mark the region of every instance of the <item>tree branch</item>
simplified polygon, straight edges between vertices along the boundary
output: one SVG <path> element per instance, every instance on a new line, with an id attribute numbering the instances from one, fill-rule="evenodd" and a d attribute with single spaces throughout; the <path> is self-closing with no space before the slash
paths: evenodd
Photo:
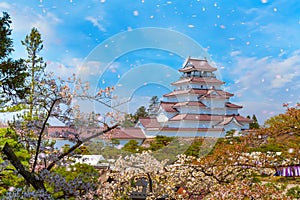
<path id="1" fill-rule="evenodd" d="M 37 162 L 39 152 L 42 139 L 42 136 L 44 131 L 49 118 L 51 115 L 52 110 L 54 107 L 56 103 L 59 99 L 55 99 L 52 103 L 48 112 L 46 118 L 43 123 L 43 125 L 39 134 L 37 145 L 36 152 L 34 160 L 34 163 L 32 167 L 32 171 L 31 172 L 33 173 L 35 169 Z"/>
<path id="2" fill-rule="evenodd" d="M 58 156 L 58 158 L 48 165 L 47 170 L 50 171 L 55 165 L 58 161 L 62 159 L 66 156 L 73 152 L 75 150 L 82 144 L 90 140 L 106 133 L 118 127 L 118 124 L 113 125 L 115 126 L 109 127 L 107 129 L 96 134 L 86 138 L 82 140 L 80 140 L 74 145 L 64 153 L 62 153 L 62 154 Z"/>
<path id="3" fill-rule="evenodd" d="M 37 178 L 34 174 L 35 173 L 30 173 L 30 172 L 26 170 L 22 163 L 21 163 L 19 159 L 15 154 L 11 146 L 6 142 L 2 150 L 7 157 L 8 159 L 16 169 L 24 178 L 25 180 L 37 190 L 47 191 L 46 190 L 43 181 Z"/>

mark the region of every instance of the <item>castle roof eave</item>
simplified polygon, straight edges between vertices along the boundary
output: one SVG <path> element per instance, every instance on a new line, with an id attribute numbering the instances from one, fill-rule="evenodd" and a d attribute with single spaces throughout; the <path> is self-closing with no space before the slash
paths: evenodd
<path id="1" fill-rule="evenodd" d="M 197 77 L 186 77 L 188 78 L 183 78 L 175 82 L 171 83 L 173 86 L 174 84 L 174 86 L 183 84 L 188 83 L 203 83 L 207 85 L 208 84 L 217 84 L 221 85 L 226 83 L 215 78 L 211 78 Z"/>

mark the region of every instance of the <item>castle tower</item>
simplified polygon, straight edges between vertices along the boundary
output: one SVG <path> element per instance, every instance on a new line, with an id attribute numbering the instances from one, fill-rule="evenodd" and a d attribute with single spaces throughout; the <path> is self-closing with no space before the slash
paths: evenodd
<path id="1" fill-rule="evenodd" d="M 238 132 L 249 128 L 250 119 L 240 116 L 238 110 L 243 107 L 232 103 L 228 100 L 234 95 L 221 89 L 224 82 L 217 79 L 214 73 L 217 69 L 213 67 L 204 59 L 189 58 L 188 57 L 179 71 L 183 75 L 176 81 L 171 84 L 175 86 L 175 90 L 163 96 L 164 100 L 160 102 L 160 107 L 156 117 L 148 118 L 140 118 L 137 126 L 141 127 L 147 136 L 164 135 L 169 136 L 192 137 L 198 136 L 207 137 L 224 137 L 227 131 L 233 130 Z"/>

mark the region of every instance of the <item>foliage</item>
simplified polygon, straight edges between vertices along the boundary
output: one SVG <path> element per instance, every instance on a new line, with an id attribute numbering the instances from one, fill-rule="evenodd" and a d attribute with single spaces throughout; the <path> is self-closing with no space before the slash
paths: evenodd
<path id="1" fill-rule="evenodd" d="M 158 113 L 159 105 L 159 100 L 157 96 L 153 96 L 150 100 L 148 109 L 147 110 L 150 116 L 152 115 L 156 115 L 157 111 Z"/>
<path id="2" fill-rule="evenodd" d="M 124 151 L 130 152 L 132 153 L 141 152 L 143 149 L 136 140 L 129 140 L 124 146 L 122 149 Z"/>
<path id="3" fill-rule="evenodd" d="M 300 134 L 299 130 L 300 124 L 300 111 L 298 103 L 296 107 L 288 107 L 285 113 L 280 114 L 276 116 L 272 117 L 265 122 L 265 127 L 261 128 L 251 136 L 256 140 L 252 140 L 252 147 L 251 151 L 255 151 L 268 152 L 268 151 L 275 152 L 281 152 L 284 157 L 283 159 L 289 159 L 291 163 L 291 157 L 294 160 L 300 159 L 298 152 L 300 151 Z"/>
<path id="4" fill-rule="evenodd" d="M 140 117 L 148 117 L 149 115 L 145 106 L 140 106 L 142 107 L 139 107 L 132 117 L 134 119 L 134 123 L 138 123 L 137 122 Z"/>
<path id="5" fill-rule="evenodd" d="M 291 196 L 291 197 L 299 199 L 300 197 L 300 187 L 298 186 L 294 186 L 296 187 L 293 187 L 289 189 L 288 188 L 287 195 L 287 196 Z"/>
<path id="6" fill-rule="evenodd" d="M 0 165 L 1 171 L 0 175 L 1 179 L 0 184 L 0 197 L 6 193 L 7 191 L 17 187 L 24 186 L 25 186 L 25 182 L 24 179 L 14 172 L 14 168 L 13 167 L 5 158 L 5 156 L 3 160 L 2 157 L 4 156 L 1 151 L 0 153 L 1 157 L 0 158 Z M 5 143 L 8 142 L 13 148 L 15 152 L 18 157 L 22 162 L 24 166 L 28 167 L 29 165 L 28 161 L 30 157 L 27 151 L 24 149 L 22 144 L 18 142 L 18 136 L 15 131 L 12 130 L 8 128 L 0 128 L 0 148 L 2 149 Z"/>
<path id="7" fill-rule="evenodd" d="M 282 135 L 295 135 L 300 136 L 300 128 L 299 130 L 300 124 L 300 104 L 296 104 L 298 105 L 295 107 L 288 107 L 285 113 L 272 117 L 265 122 L 265 124 L 266 128 L 262 129 L 263 130 L 267 133 L 267 131 L 269 136 L 274 137 Z"/>
<path id="8" fill-rule="evenodd" d="M 23 63 L 23 59 L 14 60 L 8 56 L 14 51 L 13 46 L 13 42 L 11 38 L 10 39 L 11 31 L 10 26 L 11 22 L 10 17 L 6 12 L 3 12 L 3 17 L 0 18 L 0 104 L 7 103 L 7 106 L 11 106 L 11 103 L 15 103 L 19 99 L 25 97 L 27 93 L 29 88 L 27 88 L 25 83 L 28 73 L 27 75 L 26 67 Z M 7 109 L 1 108 L 2 111 L 6 111 Z M 17 106 L 13 111 L 18 109 Z"/>
<path id="9" fill-rule="evenodd" d="M 27 53 L 28 57 L 25 61 L 29 75 L 30 81 L 30 89 L 29 98 L 27 103 L 29 104 L 29 112 L 27 118 L 28 116 L 30 121 L 31 120 L 33 116 L 33 110 L 34 106 L 33 103 L 34 103 L 33 99 L 36 95 L 36 90 L 38 90 L 39 89 L 35 87 L 41 80 L 41 76 L 43 76 L 46 65 L 43 61 L 43 58 L 38 55 L 41 51 L 43 48 L 43 40 L 41 39 L 41 35 L 37 29 L 36 28 L 32 28 L 30 34 L 26 36 L 25 40 L 21 42 L 26 48 Z"/>
<path id="10" fill-rule="evenodd" d="M 85 189 L 78 187 L 77 190 L 82 194 L 86 193 L 87 192 L 83 190 L 89 190 L 93 188 L 91 187 L 95 187 L 98 180 L 99 175 L 98 171 L 91 166 L 87 164 L 83 164 L 77 163 L 76 164 L 68 166 L 61 166 L 54 169 L 53 171 L 54 173 L 59 175 L 65 179 L 66 183 L 71 182 L 80 182 L 81 185 L 89 184 L 91 186 L 86 189 Z M 61 195 L 66 191 L 64 191 L 60 188 L 57 187 L 57 183 L 53 183 L 48 185 L 48 191 L 53 192 L 54 192 L 53 196 L 57 198 L 57 197 L 61 196 L 65 196 L 68 197 L 65 195 Z"/>
<path id="11" fill-rule="evenodd" d="M 135 126 L 134 119 L 133 115 L 131 114 L 125 114 L 124 117 L 124 119 L 122 123 L 122 127 L 134 127 Z"/>
<path id="12" fill-rule="evenodd" d="M 249 125 L 249 128 L 252 129 L 259 129 L 259 125 L 256 117 L 254 113 L 252 116 L 252 121 Z M 246 117 L 250 119 L 250 116 L 248 116 Z"/>
<path id="13" fill-rule="evenodd" d="M 203 138 L 198 138 L 194 140 L 185 152 L 184 154 L 188 156 L 192 156 L 198 158 L 200 155 L 199 154 L 201 150 L 202 148 L 203 150 L 203 145 L 202 147 L 203 142 Z"/>
<path id="14" fill-rule="evenodd" d="M 160 149 L 170 144 L 175 138 L 173 137 L 161 136 L 163 135 L 158 135 L 154 138 L 156 139 L 152 142 L 150 144 L 149 150 L 155 151 Z"/>

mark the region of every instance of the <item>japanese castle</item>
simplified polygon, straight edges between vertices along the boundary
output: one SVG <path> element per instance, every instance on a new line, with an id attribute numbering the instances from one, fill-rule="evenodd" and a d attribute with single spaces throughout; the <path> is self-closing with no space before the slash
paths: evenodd
<path id="1" fill-rule="evenodd" d="M 238 111 L 242 106 L 231 103 L 229 98 L 234 95 L 221 89 L 221 88 L 224 83 L 216 78 L 215 71 L 216 73 L 217 68 L 211 66 L 206 59 L 187 58 L 179 72 L 183 75 L 177 80 L 171 84 L 175 87 L 174 91 L 163 95 L 163 101 L 160 102 L 157 112 L 154 116 L 145 118 L 140 118 L 136 126 L 141 128 L 147 137 L 152 137 L 158 135 L 184 137 L 224 137 L 227 131 L 233 130 L 236 132 L 240 132 L 249 128 L 249 124 L 251 120 L 240 115 Z"/>

